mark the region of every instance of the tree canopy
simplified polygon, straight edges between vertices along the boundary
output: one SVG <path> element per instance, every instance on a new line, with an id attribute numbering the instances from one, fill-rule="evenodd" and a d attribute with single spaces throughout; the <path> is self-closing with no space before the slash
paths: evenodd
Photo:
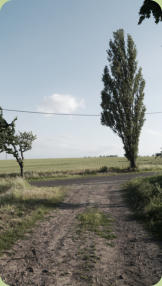
<path id="1" fill-rule="evenodd" d="M 16 118 L 9 124 L 3 117 L 3 113 L 1 107 L 0 110 L 0 153 L 5 152 L 8 154 L 13 155 L 19 165 L 20 169 L 20 173 L 23 178 L 24 162 L 24 152 L 31 150 L 33 141 L 36 139 L 36 136 L 31 133 L 33 132 L 19 132 L 17 135 L 15 128 L 15 121 L 18 119 Z"/>
<path id="2" fill-rule="evenodd" d="M 158 23 L 160 22 L 158 21 L 162 21 L 162 10 L 158 3 L 154 2 L 156 1 L 149 0 L 145 0 L 143 4 L 140 9 L 139 14 L 140 16 L 138 24 L 141 24 L 146 18 L 150 18 L 152 13 L 155 20 L 156 25 Z"/>

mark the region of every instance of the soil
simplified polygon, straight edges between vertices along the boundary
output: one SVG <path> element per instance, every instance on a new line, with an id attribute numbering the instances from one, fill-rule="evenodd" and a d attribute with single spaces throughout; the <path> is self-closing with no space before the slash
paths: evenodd
<path id="1" fill-rule="evenodd" d="M 2 280 L 11 286 L 21 285 L 26 286 L 82 286 L 86 285 L 109 286 L 151 286 L 157 283 L 162 276 L 162 244 L 154 239 L 144 228 L 143 225 L 136 221 L 131 211 L 124 201 L 120 185 L 131 177 L 127 175 L 108 177 L 99 181 L 94 180 L 82 181 L 69 186 L 68 194 L 65 200 L 42 221 L 36 224 L 33 230 L 25 236 L 25 240 L 20 240 L 8 251 L 0 258 L 0 272 Z M 109 216 L 111 216 L 113 220 L 111 228 L 117 237 L 109 241 L 91 232 L 87 232 L 78 234 L 79 221 L 76 216 L 89 207 L 95 207 Z M 51 186 L 52 183 L 45 182 Z M 43 185 L 43 182 L 38 183 Z"/>

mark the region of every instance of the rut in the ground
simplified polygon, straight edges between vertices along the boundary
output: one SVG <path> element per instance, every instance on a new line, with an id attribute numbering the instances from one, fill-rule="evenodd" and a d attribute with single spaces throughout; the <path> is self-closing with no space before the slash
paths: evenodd
<path id="1" fill-rule="evenodd" d="M 143 230 L 142 226 L 132 219 L 131 213 L 125 205 L 121 197 L 121 193 L 119 190 L 119 183 L 111 181 L 106 184 L 92 184 L 76 186 L 72 186 L 67 199 L 42 222 L 37 224 L 33 232 L 26 236 L 26 240 L 18 241 L 11 250 L 0 258 L 0 273 L 4 281 L 11 286 L 44 286 L 82 286 L 87 285 L 120 286 L 151 286 L 157 282 L 162 274 L 162 253 L 159 245 L 152 240 L 149 234 Z M 78 221 L 76 216 L 84 211 L 88 207 L 97 207 L 103 212 L 114 217 L 113 227 L 115 231 L 117 238 L 113 240 L 114 246 L 110 246 L 107 240 L 98 236 L 91 232 L 87 232 L 80 235 L 77 234 Z"/>

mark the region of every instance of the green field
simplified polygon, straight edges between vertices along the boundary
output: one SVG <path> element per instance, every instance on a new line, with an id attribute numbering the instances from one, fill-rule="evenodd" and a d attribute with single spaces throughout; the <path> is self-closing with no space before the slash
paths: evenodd
<path id="1" fill-rule="evenodd" d="M 34 171 L 35 172 L 55 172 L 74 171 L 78 171 L 88 169 L 97 169 L 103 166 L 114 167 L 127 168 L 128 164 L 125 158 L 70 158 L 66 159 L 62 158 L 64 159 L 31 159 L 25 160 L 25 171 L 28 172 Z M 19 168 L 15 160 L 0 160 L 0 173 L 10 173 L 19 172 Z"/>
<path id="2" fill-rule="evenodd" d="M 123 157 L 117 157 L 113 158 L 109 157 L 94 157 L 92 158 L 78 158 L 56 159 L 31 159 L 25 160 L 25 165 L 24 169 L 26 173 L 38 173 L 67 173 L 76 174 L 80 171 L 91 170 L 97 170 L 103 166 L 107 166 L 110 171 L 119 171 L 128 168 L 129 165 L 127 160 Z M 143 171 L 152 170 L 162 170 L 162 158 L 146 157 L 139 157 L 137 162 L 139 170 L 145 170 Z M 0 174 L 10 174 L 15 173 L 19 174 L 19 167 L 15 160 L 0 160 Z"/>

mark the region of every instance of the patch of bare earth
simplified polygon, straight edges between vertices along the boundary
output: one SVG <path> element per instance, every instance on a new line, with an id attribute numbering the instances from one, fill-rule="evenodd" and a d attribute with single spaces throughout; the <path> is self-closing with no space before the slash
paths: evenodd
<path id="1" fill-rule="evenodd" d="M 125 204 L 122 198 L 120 188 L 120 182 L 115 179 L 104 184 L 98 183 L 91 183 L 83 185 L 73 185 L 66 200 L 43 221 L 38 223 L 31 233 L 27 234 L 25 240 L 18 241 L 11 250 L 4 254 L 0 259 L 0 275 L 5 282 L 11 286 L 21 285 L 26 286 L 54 286 L 82 286 L 86 285 L 121 286 L 151 286 L 158 282 L 162 275 L 162 248 L 143 228 L 143 226 L 138 223 L 133 219 L 132 214 Z M 76 217 L 78 213 L 82 213 L 88 207 L 96 207 L 101 211 L 111 216 L 114 220 L 112 228 L 116 235 L 116 239 L 109 241 L 91 232 L 86 232 L 79 235 L 77 232 L 79 222 Z M 115 246 L 109 245 L 111 241 Z"/>

